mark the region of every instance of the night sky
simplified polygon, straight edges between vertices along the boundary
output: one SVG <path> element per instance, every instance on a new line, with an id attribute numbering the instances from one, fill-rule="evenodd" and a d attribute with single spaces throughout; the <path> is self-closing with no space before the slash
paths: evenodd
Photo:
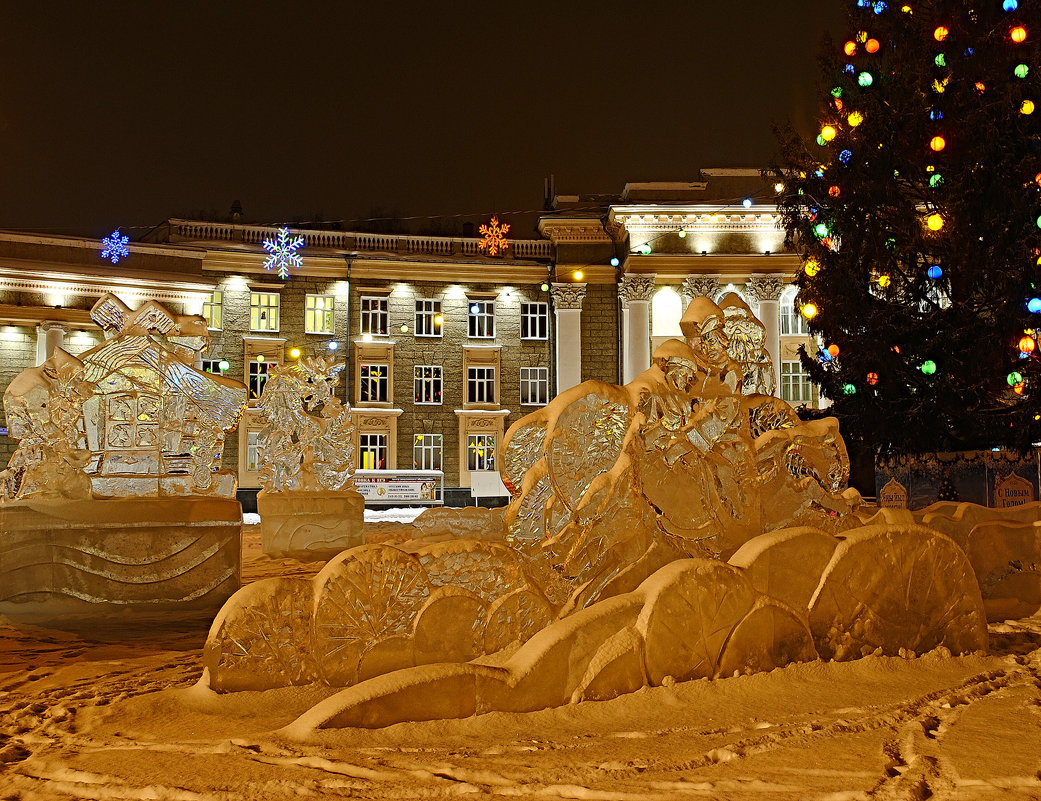
<path id="1" fill-rule="evenodd" d="M 620 192 L 626 181 L 691 180 L 699 167 L 764 166 L 776 149 L 770 123 L 790 119 L 808 132 L 817 110 L 819 42 L 825 30 L 842 35 L 842 4 L 833 0 L 746 0 L 737 3 L 532 1 L 508 4 L 373 2 L 99 2 L 5 3 L 0 51 L 0 227 L 100 236 L 119 226 L 133 238 L 170 216 L 226 216 L 234 199 L 241 200 L 247 220 L 268 223 L 324 218 L 355 228 L 360 217 L 491 214 L 541 208 L 544 177 L 554 174 L 560 193 Z M 518 236 L 529 236 L 534 215 L 509 217 Z M 431 232 L 464 218 L 412 222 Z"/>

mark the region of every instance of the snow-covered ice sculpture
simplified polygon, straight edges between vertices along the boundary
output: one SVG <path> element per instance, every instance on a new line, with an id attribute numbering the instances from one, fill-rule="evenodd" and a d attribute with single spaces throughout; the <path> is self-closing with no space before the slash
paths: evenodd
<path id="1" fill-rule="evenodd" d="M 153 300 L 133 311 L 111 293 L 101 298 L 91 310 L 91 317 L 109 338 L 76 358 L 59 348 L 43 365 L 22 371 L 11 383 L 3 397 L 9 432 L 20 444 L 0 478 L 0 601 L 40 599 L 55 595 L 94 603 L 221 602 L 238 584 L 241 508 L 235 499 L 235 473 L 219 469 L 225 434 L 236 427 L 247 398 L 243 383 L 194 368 L 195 356 L 206 348 L 210 338 L 202 317 L 175 315 Z"/>
<path id="2" fill-rule="evenodd" d="M 827 576 L 854 575 L 875 566 L 841 544 L 858 525 L 856 491 L 844 490 L 849 464 L 834 419 L 804 423 L 779 399 L 744 391 L 743 383 L 765 356 L 752 337 L 733 359 L 725 309 L 702 297 L 691 304 L 680 323 L 685 340 L 669 340 L 656 350 L 651 367 L 624 388 L 591 380 L 561 394 L 543 409 L 516 422 L 505 435 L 504 479 L 512 494 L 497 541 L 466 539 L 409 547 L 368 545 L 341 553 L 313 579 L 276 579 L 254 583 L 232 598 L 214 622 L 205 648 L 206 682 L 213 690 L 250 690 L 316 682 L 351 688 L 316 710 L 306 725 L 384 725 L 407 718 L 447 717 L 493 709 L 520 711 L 565 703 L 573 697 L 608 697 L 650 683 L 760 669 L 817 656 L 820 647 L 845 659 L 860 655 L 857 644 L 890 652 L 946 644 L 953 652 L 986 647 L 980 595 L 963 554 L 943 534 L 896 531 L 901 558 L 918 559 L 922 549 L 942 550 L 946 587 L 963 599 L 964 614 L 941 613 L 949 598 L 917 594 L 898 581 L 868 581 L 856 602 L 834 589 Z M 769 531 L 806 526 L 832 545 L 814 563 L 786 565 L 806 576 L 800 586 L 827 587 L 807 598 L 778 597 L 756 569 L 724 565 Z M 838 629 L 815 630 L 814 603 L 840 605 Z M 877 527 L 863 536 L 877 550 L 889 547 L 889 529 Z M 469 521 L 472 514 L 439 510 L 438 525 Z M 748 333 L 744 313 L 735 313 L 736 330 Z M 851 645 L 841 639 L 849 631 L 861 638 Z"/>
<path id="3" fill-rule="evenodd" d="M 263 551 L 277 555 L 294 555 L 309 559 L 326 558 L 361 543 L 364 520 L 364 499 L 353 485 L 353 426 L 350 409 L 334 393 L 345 364 L 327 356 L 303 357 L 299 362 L 274 366 L 270 373 L 259 402 L 259 416 L 264 425 L 258 437 L 261 490 L 258 496 Z"/>

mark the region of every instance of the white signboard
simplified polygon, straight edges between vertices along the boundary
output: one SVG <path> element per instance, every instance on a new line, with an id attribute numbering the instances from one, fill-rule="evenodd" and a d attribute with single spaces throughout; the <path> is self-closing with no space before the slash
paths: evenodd
<path id="1" fill-rule="evenodd" d="M 354 483 L 356 488 L 365 499 L 366 504 L 383 504 L 390 505 L 403 503 L 439 505 L 443 504 L 443 473 L 439 471 L 396 471 L 358 470 L 354 475 Z"/>
<path id="2" fill-rule="evenodd" d="M 1032 483 L 1028 480 L 1012 473 L 1002 478 L 999 474 L 996 478 L 994 493 L 994 508 L 1010 508 L 1027 504 L 1034 501 L 1034 491 Z"/>

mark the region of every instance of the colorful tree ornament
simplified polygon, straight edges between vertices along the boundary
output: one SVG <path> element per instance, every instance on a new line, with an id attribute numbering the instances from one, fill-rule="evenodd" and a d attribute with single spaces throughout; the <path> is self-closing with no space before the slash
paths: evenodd
<path id="1" fill-rule="evenodd" d="M 1028 76 L 1029 72 L 1029 66 L 1025 64 L 1019 64 L 1014 68 L 1013 73 L 1017 78 L 1024 79 Z"/>
<path id="2" fill-rule="evenodd" d="M 100 254 L 102 259 L 107 259 L 113 264 L 117 264 L 123 258 L 129 256 L 129 249 L 126 247 L 129 241 L 128 237 L 120 234 L 118 227 L 111 235 L 100 240 L 104 246 Z"/>
<path id="3" fill-rule="evenodd" d="M 938 152 L 942 151 L 946 147 L 946 143 L 945 139 L 941 136 L 938 135 L 933 137 L 930 141 L 930 147 L 933 151 Z"/>
<path id="4" fill-rule="evenodd" d="M 854 41 L 851 40 L 846 42 L 843 49 L 845 54 L 850 57 L 854 55 L 856 52 L 857 47 Z"/>
<path id="5" fill-rule="evenodd" d="M 291 239 L 288 227 L 281 227 L 277 239 L 263 239 L 263 248 L 270 254 L 264 262 L 264 268 L 269 271 L 275 270 L 280 278 L 284 280 L 288 277 L 290 266 L 299 269 L 303 266 L 301 256 L 296 252 L 305 245 L 305 241 L 301 235 Z"/>
<path id="6" fill-rule="evenodd" d="M 820 136 L 826 142 L 830 142 L 837 136 L 837 129 L 831 125 L 826 125 L 821 129 Z"/>
<path id="7" fill-rule="evenodd" d="M 936 41 L 941 42 L 947 38 L 949 34 L 949 29 L 944 26 L 938 26 L 934 31 L 934 37 Z"/>
<path id="8" fill-rule="evenodd" d="M 879 41 L 873 38 L 869 38 L 865 44 L 865 50 L 870 54 L 874 54 L 879 50 L 880 46 Z"/>
<path id="9" fill-rule="evenodd" d="M 866 88 L 871 86 L 874 81 L 873 75 L 870 72 L 864 71 L 858 75 L 858 84 L 862 87 Z"/>
<path id="10" fill-rule="evenodd" d="M 1035 350 L 1036 346 L 1036 341 L 1030 335 L 1024 335 L 1019 341 L 1018 345 L 1021 352 L 1029 354 Z"/>
<path id="11" fill-rule="evenodd" d="M 842 391 L 846 395 L 852 395 L 856 393 L 856 387 L 851 383 L 847 383 L 843 385 Z"/>
<path id="12" fill-rule="evenodd" d="M 818 314 L 818 310 L 815 304 L 811 303 L 807 303 L 801 307 L 800 312 L 807 320 L 811 319 Z"/>
<path id="13" fill-rule="evenodd" d="M 816 276 L 820 270 L 820 265 L 818 261 L 814 259 L 810 259 L 805 264 L 803 268 L 805 274 L 810 277 Z"/>
<path id="14" fill-rule="evenodd" d="M 1037 297 L 1033 297 L 1028 300 L 1027 305 L 1028 310 L 1032 313 L 1041 313 L 1041 298 Z"/>
<path id="15" fill-rule="evenodd" d="M 1027 32 L 1025 27 L 1020 25 L 1013 27 L 1010 31 L 1010 39 L 1015 43 L 1019 44 L 1025 41 L 1027 37 Z"/>
<path id="16" fill-rule="evenodd" d="M 879 375 L 875 372 L 868 372 L 866 375 L 866 381 L 868 385 L 873 386 L 877 385 L 879 381 Z"/>
<path id="17" fill-rule="evenodd" d="M 833 343 L 828 346 L 827 351 L 831 356 L 832 358 L 836 358 L 839 354 L 840 350 L 839 346 Z"/>
<path id="18" fill-rule="evenodd" d="M 1017 10 L 1018 6 L 1018 0 L 1004 0 L 1003 5 L 1003 9 L 1007 12 L 1011 12 Z"/>
<path id="19" fill-rule="evenodd" d="M 1013 387 L 1017 384 L 1022 383 L 1023 379 L 1022 374 L 1017 371 L 1011 371 L 1007 376 L 1007 382 L 1010 387 Z"/>
<path id="20" fill-rule="evenodd" d="M 1024 115 L 1029 115 L 1033 113 L 1035 109 L 1035 103 L 1031 100 L 1024 100 L 1021 104 L 1020 109 L 1020 113 Z"/>
<path id="21" fill-rule="evenodd" d="M 862 112 L 858 111 L 853 111 L 847 116 L 847 121 L 850 126 L 855 128 L 864 122 L 864 116 Z"/>
<path id="22" fill-rule="evenodd" d="M 933 213 L 927 217 L 926 224 L 929 230 L 936 232 L 941 230 L 944 224 L 943 217 L 938 213 Z"/>
<path id="23" fill-rule="evenodd" d="M 489 224 L 481 224 L 478 229 L 483 238 L 478 244 L 478 251 L 485 252 L 490 256 L 504 255 L 509 246 L 506 236 L 510 229 L 511 225 L 507 223 L 500 224 L 496 216 L 493 216 Z"/>
<path id="24" fill-rule="evenodd" d="M 937 367 L 936 363 L 932 360 L 927 360 L 922 363 L 920 367 L 920 371 L 925 375 L 931 375 L 935 374 Z"/>
<path id="25" fill-rule="evenodd" d="M 927 274 L 930 279 L 937 280 L 942 277 L 943 273 L 942 268 L 938 265 L 932 265 L 927 269 Z"/>

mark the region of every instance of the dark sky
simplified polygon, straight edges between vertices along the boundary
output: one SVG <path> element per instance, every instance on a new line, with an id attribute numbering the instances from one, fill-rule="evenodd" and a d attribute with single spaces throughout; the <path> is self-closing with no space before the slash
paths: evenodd
<path id="1" fill-rule="evenodd" d="M 260 222 L 371 217 L 375 212 L 397 216 L 499 213 L 541 207 L 544 176 L 554 174 L 561 193 L 619 192 L 626 181 L 691 180 L 700 166 L 763 166 L 775 150 L 771 121 L 792 119 L 806 129 L 817 111 L 817 45 L 824 30 L 841 33 L 841 3 L 836 0 L 771 0 L 597 3 L 565 0 L 504 3 L 322 2 L 100 2 L 4 2 L 0 54 L 0 228 L 28 228 L 100 236 L 119 226 L 134 237 L 169 216 L 226 212 L 240 198 L 248 219 Z M 512 218 L 521 236 L 530 231 L 530 217 Z"/>

